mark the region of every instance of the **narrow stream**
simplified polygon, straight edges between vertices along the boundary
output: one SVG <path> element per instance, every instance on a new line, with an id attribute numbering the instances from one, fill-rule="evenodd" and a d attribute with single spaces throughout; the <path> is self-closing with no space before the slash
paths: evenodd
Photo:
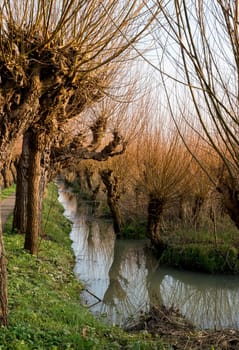
<path id="1" fill-rule="evenodd" d="M 121 325 L 126 324 L 129 319 L 137 316 L 149 309 L 149 305 L 162 303 L 168 307 L 174 306 L 189 320 L 197 326 L 204 329 L 239 328 L 239 276 L 227 276 L 211 275 L 178 270 L 160 266 L 147 247 L 146 241 L 124 240 L 116 241 L 111 223 L 94 218 L 91 207 L 84 204 L 78 206 L 76 197 L 59 185 L 59 199 L 64 206 L 66 215 L 73 223 L 71 234 L 72 244 L 76 259 L 74 272 L 79 279 L 84 282 L 87 290 L 82 293 L 82 300 L 91 310 L 94 314 L 104 318 L 112 323 Z"/>

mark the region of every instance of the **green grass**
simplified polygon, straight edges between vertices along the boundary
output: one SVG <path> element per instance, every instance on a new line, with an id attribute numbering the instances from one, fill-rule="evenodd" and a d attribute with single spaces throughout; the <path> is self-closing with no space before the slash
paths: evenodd
<path id="1" fill-rule="evenodd" d="M 144 222 L 137 221 L 135 222 L 128 222 L 124 224 L 122 231 L 122 237 L 128 239 L 145 239 L 146 237 L 146 223 Z"/>
<path id="2" fill-rule="evenodd" d="M 195 271 L 200 271 L 212 273 L 239 273 L 239 261 L 238 257 L 239 253 L 237 248 L 232 246 L 225 245 L 221 245 L 217 248 L 210 245 L 202 245 L 198 244 L 176 245 L 168 246 L 163 252 L 160 258 L 160 263 L 165 264 L 179 268 L 185 269 L 189 269 Z"/>
<path id="3" fill-rule="evenodd" d="M 63 211 L 57 200 L 57 192 L 55 186 L 51 185 L 48 190 L 48 195 L 44 202 L 43 229 L 48 240 L 40 240 L 39 253 L 37 257 L 32 256 L 23 250 L 24 236 L 11 233 L 11 222 L 8 223 L 4 237 L 8 268 L 9 300 L 9 327 L 0 329 L 0 350 L 48 350 L 74 350 L 88 349 L 93 350 L 110 349 L 138 350 L 171 349 L 170 346 L 163 345 L 159 339 L 154 339 L 146 332 L 135 334 L 128 334 L 118 327 L 108 326 L 95 319 L 88 309 L 81 305 L 80 299 L 81 283 L 77 281 L 73 273 L 74 259 L 70 246 L 71 242 L 69 238 L 70 224 L 62 215 Z"/>
<path id="4" fill-rule="evenodd" d="M 196 271 L 200 271 L 212 273 L 231 273 L 238 274 L 239 270 L 239 236 L 238 231 L 230 220 L 226 216 L 220 221 L 218 221 L 216 233 L 209 224 L 201 225 L 197 230 L 193 230 L 192 227 L 185 227 L 179 226 L 170 232 L 163 233 L 162 238 L 166 245 L 166 247 L 160 259 L 162 263 L 171 266 Z"/>
<path id="5" fill-rule="evenodd" d="M 10 195 L 14 193 L 15 193 L 16 187 L 16 185 L 14 184 L 9 187 L 2 190 L 0 194 L 0 200 L 2 200 L 6 198 Z"/>

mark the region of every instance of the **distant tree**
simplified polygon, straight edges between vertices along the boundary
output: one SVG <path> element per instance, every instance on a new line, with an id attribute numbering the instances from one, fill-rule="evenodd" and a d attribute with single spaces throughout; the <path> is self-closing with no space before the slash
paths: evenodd
<path id="1" fill-rule="evenodd" d="M 144 92 L 140 100 L 135 93 L 137 85 L 130 81 L 129 85 L 120 100 L 112 100 L 112 98 L 108 98 L 100 102 L 87 113 L 89 119 L 94 121 L 90 128 L 90 134 L 88 129 L 86 129 L 87 133 L 83 138 L 83 127 L 82 125 L 80 136 L 76 135 L 70 143 L 66 142 L 66 147 L 52 147 L 52 164 L 51 168 L 58 169 L 58 173 L 63 168 L 71 168 L 74 163 L 74 168 L 79 171 L 84 172 L 84 178 L 87 183 L 87 190 L 92 196 L 96 197 L 96 190 L 99 190 L 100 177 L 104 185 L 107 195 L 107 202 L 112 213 L 115 231 L 118 236 L 121 230 L 121 209 L 118 204 L 125 181 L 124 180 L 130 172 L 128 168 L 132 163 L 125 154 L 126 148 L 144 127 L 145 123 L 145 118 L 147 94 Z M 91 181 L 91 176 L 98 173 L 98 182 L 94 190 Z M 90 159 L 98 162 L 92 162 L 90 164 L 78 161 Z M 134 72 L 134 78 L 137 82 L 139 75 Z M 102 162 L 105 164 L 98 164 Z"/>
<path id="2" fill-rule="evenodd" d="M 122 236 L 122 229 L 124 225 L 124 215 L 129 209 L 129 205 L 123 209 L 121 198 L 127 193 L 129 197 L 133 190 L 133 184 L 132 179 L 135 167 L 135 161 L 134 156 L 131 150 L 135 140 L 144 129 L 147 123 L 150 95 L 149 93 L 145 93 L 138 101 L 127 106 L 124 102 L 124 107 L 120 114 L 119 120 L 116 119 L 117 127 L 121 130 L 122 136 L 122 152 L 118 152 L 117 157 L 110 157 L 106 164 L 102 164 L 99 168 L 99 173 L 105 189 L 106 190 L 107 202 L 109 208 L 113 219 L 114 230 L 117 236 Z"/>
<path id="3" fill-rule="evenodd" d="M 119 202 L 120 196 L 119 186 L 118 181 L 119 181 L 117 175 L 115 175 L 111 169 L 105 169 L 100 171 L 100 175 L 103 182 L 105 186 L 107 193 L 107 202 L 113 217 L 113 222 L 115 234 L 119 236 L 122 228 L 122 219 L 120 210 L 118 202 Z"/>
<path id="4" fill-rule="evenodd" d="M 148 204 L 147 215 L 147 234 L 153 245 L 160 249 L 163 244 L 161 236 L 161 222 L 163 213 L 166 208 L 172 208 L 175 203 L 183 195 L 188 191 L 190 180 L 189 171 L 192 160 L 192 158 L 188 153 L 181 141 L 179 134 L 176 131 L 170 132 L 169 129 L 165 135 L 163 131 L 155 130 L 149 130 L 142 135 L 138 142 L 138 186 L 142 192 L 146 195 Z"/>

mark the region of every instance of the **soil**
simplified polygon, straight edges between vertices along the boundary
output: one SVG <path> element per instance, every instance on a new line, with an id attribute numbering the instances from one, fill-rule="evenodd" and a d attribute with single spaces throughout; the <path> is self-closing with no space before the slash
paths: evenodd
<path id="1" fill-rule="evenodd" d="M 239 330 L 232 329 L 216 330 L 201 330 L 196 328 L 179 313 L 179 311 L 173 308 L 167 309 L 163 306 L 158 307 L 152 307 L 149 313 L 141 316 L 139 322 L 127 326 L 127 331 L 132 332 L 143 330 L 149 332 L 154 337 L 159 337 L 166 343 L 171 344 L 173 349 L 183 350 L 216 350 L 239 349 Z"/>

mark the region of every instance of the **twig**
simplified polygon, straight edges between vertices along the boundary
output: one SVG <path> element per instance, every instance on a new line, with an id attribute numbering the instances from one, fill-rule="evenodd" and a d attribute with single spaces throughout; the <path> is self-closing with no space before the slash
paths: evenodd
<path id="1" fill-rule="evenodd" d="M 87 289 L 84 289 L 84 291 L 85 291 L 95 298 L 100 302 L 103 302 L 101 301 L 103 300 L 98 297 L 93 293 Z"/>
<path id="2" fill-rule="evenodd" d="M 100 303 L 102 301 L 98 301 L 94 303 L 86 307 L 89 309 Z"/>

